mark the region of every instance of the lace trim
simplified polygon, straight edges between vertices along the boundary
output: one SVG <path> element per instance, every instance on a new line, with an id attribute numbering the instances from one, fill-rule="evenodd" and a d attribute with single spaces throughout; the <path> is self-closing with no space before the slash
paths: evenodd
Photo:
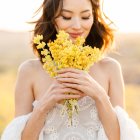
<path id="1" fill-rule="evenodd" d="M 80 134 L 82 133 L 74 132 L 70 132 L 72 133 L 67 133 L 62 140 L 85 140 L 84 136 L 82 135 Z"/>
<path id="2" fill-rule="evenodd" d="M 95 101 L 91 98 L 92 97 L 86 96 L 84 97 L 79 100 L 78 101 L 79 111 L 83 111 L 90 107 L 91 105 L 95 104 Z M 57 103 L 56 106 L 57 109 L 61 109 L 65 106 L 64 105 Z"/>
<path id="3" fill-rule="evenodd" d="M 67 115 L 64 114 L 63 116 L 61 113 L 62 107 L 64 107 L 64 105 L 60 104 L 56 104 L 56 106 L 49 112 L 45 123 L 44 130 L 44 135 L 45 133 L 49 140 L 58 140 L 60 136 L 61 137 L 62 140 L 85 140 L 85 137 L 91 139 L 96 139 L 97 135 L 97 131 L 100 129 L 101 125 L 101 123 L 98 117 L 98 113 L 95 105 L 95 101 L 91 98 L 88 96 L 86 96 L 79 100 L 78 99 L 79 111 L 79 115 L 75 114 L 74 113 L 73 120 L 73 125 L 71 126 L 70 122 L 68 119 Z M 37 105 L 37 101 L 34 101 L 33 105 L 34 107 Z M 68 134 L 66 130 L 65 129 L 69 130 L 68 131 L 68 132 Z M 65 131 L 64 133 L 62 132 L 61 134 L 61 131 Z M 85 115 L 85 110 L 87 110 L 86 113 Z M 69 131 L 70 130 L 72 130 L 73 131 Z M 57 133 L 60 132 L 60 134 Z M 63 135 L 61 136 L 59 135 Z"/>

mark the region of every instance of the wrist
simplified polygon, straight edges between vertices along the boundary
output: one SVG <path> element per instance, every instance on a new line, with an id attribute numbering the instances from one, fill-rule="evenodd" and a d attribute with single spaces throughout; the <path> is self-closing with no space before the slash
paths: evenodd
<path id="1" fill-rule="evenodd" d="M 35 106 L 33 111 L 42 116 L 47 116 L 49 112 L 49 109 L 46 108 L 46 106 L 42 105 L 38 102 L 39 103 Z"/>
<path id="2" fill-rule="evenodd" d="M 102 102 L 106 100 L 109 100 L 110 97 L 109 97 L 104 89 L 102 89 L 97 95 L 95 99 L 96 102 Z"/>

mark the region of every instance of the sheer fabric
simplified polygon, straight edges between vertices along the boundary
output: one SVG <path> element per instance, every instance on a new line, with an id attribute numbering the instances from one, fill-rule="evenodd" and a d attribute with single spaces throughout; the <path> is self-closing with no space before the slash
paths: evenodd
<path id="1" fill-rule="evenodd" d="M 78 101 L 79 107 L 79 113 L 77 116 L 76 112 L 73 116 L 73 125 L 71 126 L 68 119 L 66 114 L 62 114 L 61 109 L 62 111 L 63 105 L 59 104 L 56 104 L 56 105 L 48 114 L 43 128 L 40 133 L 39 140 L 108 140 L 101 122 L 99 119 L 98 115 L 98 111 L 96 107 L 95 102 L 94 100 L 87 96 L 84 97 Z M 140 140 L 140 131 L 137 125 L 128 115 L 121 107 L 117 106 L 114 109 L 118 118 L 120 127 L 121 135 L 121 140 Z M 31 114 L 32 113 L 15 118 L 7 127 L 3 133 L 2 138 L 1 140 L 21 140 L 21 134 Z M 33 106 L 36 107 L 38 101 L 34 101 Z"/>

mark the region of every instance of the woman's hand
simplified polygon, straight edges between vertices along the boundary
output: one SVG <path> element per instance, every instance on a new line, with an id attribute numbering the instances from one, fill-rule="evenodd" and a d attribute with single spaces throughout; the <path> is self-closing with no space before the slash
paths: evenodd
<path id="1" fill-rule="evenodd" d="M 37 107 L 40 110 L 46 113 L 47 112 L 52 109 L 55 105 L 55 104 L 60 102 L 65 99 L 78 99 L 83 96 L 82 92 L 78 90 L 71 88 L 67 87 L 64 85 L 60 84 L 60 82 L 58 82 L 58 81 L 54 79 L 54 81 L 50 87 L 46 92 L 43 97 L 39 100 Z M 72 93 L 74 94 L 68 95 L 64 93 L 68 93 L 66 92 Z"/>
<path id="2" fill-rule="evenodd" d="M 85 72 L 85 71 L 72 68 L 64 68 L 66 69 L 62 69 L 58 71 L 58 76 L 55 77 L 56 79 L 62 83 L 62 85 L 65 85 L 66 87 L 76 89 L 80 91 L 86 95 L 89 96 L 95 100 L 100 96 L 100 95 L 105 94 L 106 91 L 102 88 L 100 84 L 95 81 L 88 73 L 89 72 Z"/>

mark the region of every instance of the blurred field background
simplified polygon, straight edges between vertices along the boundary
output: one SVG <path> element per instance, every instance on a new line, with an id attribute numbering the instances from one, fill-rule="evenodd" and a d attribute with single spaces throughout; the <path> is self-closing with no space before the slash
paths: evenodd
<path id="1" fill-rule="evenodd" d="M 32 49 L 30 46 L 31 34 L 26 32 L 16 32 L 0 31 L 0 134 L 1 134 L 6 125 L 13 119 L 14 115 L 14 88 L 16 80 L 18 66 L 24 61 L 31 58 L 36 58 L 33 54 Z M 116 50 L 118 53 L 113 52 L 109 54 L 112 57 L 118 60 L 121 64 L 124 78 L 125 82 L 125 86 L 126 90 L 125 94 L 126 100 L 126 109 L 130 116 L 132 118 L 136 121 L 139 126 L 140 126 L 140 33 L 120 33 L 116 34 L 116 44 L 117 50 Z"/>

